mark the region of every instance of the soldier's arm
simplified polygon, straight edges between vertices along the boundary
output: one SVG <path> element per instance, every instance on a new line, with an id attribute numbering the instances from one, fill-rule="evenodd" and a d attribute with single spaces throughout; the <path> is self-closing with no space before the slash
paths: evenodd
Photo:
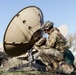
<path id="1" fill-rule="evenodd" d="M 43 38 L 39 38 L 41 39 L 39 40 L 35 43 L 33 47 L 34 49 L 39 51 L 41 48 L 41 46 L 45 44 L 46 40 L 46 38 L 42 37 Z"/>
<path id="2" fill-rule="evenodd" d="M 54 47 L 57 39 L 57 34 L 55 33 L 51 33 L 53 34 L 49 35 L 49 37 L 47 41 L 47 46 L 52 47 Z"/>
<path id="3" fill-rule="evenodd" d="M 39 47 L 45 44 L 46 40 L 46 38 L 42 37 L 40 40 L 35 43 L 35 45 Z"/>

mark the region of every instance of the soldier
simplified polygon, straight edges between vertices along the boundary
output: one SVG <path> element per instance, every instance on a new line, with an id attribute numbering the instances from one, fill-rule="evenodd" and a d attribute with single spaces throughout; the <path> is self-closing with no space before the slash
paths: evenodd
<path id="1" fill-rule="evenodd" d="M 72 67 L 70 64 L 70 63 L 73 64 L 74 58 L 74 57 L 71 53 L 72 61 L 70 57 L 69 59 L 68 56 L 67 58 L 69 62 L 67 64 L 66 62 L 64 63 L 62 62 L 66 60 L 65 59 L 64 57 L 67 57 L 63 55 L 67 54 L 66 53 L 68 49 L 67 42 L 67 41 L 57 28 L 55 28 L 53 27 L 53 23 L 49 21 L 48 21 L 46 22 L 45 22 L 41 29 L 43 30 L 41 31 L 43 31 L 49 35 L 48 39 L 47 40 L 45 45 L 43 46 L 41 46 L 41 44 L 43 40 L 41 40 L 41 41 L 40 40 L 36 43 L 34 47 L 35 49 L 40 51 L 40 54 L 39 54 L 41 58 L 41 61 L 45 63 L 46 64 L 48 69 L 51 69 L 51 67 L 49 67 L 50 65 L 54 67 L 53 68 L 54 70 L 59 69 L 57 68 L 61 65 L 59 64 L 63 64 L 60 66 L 66 66 L 67 65 L 69 70 L 66 72 L 65 68 L 59 68 L 62 73 L 63 70 L 64 73 L 68 73 L 68 74 L 74 71 L 73 65 Z"/>

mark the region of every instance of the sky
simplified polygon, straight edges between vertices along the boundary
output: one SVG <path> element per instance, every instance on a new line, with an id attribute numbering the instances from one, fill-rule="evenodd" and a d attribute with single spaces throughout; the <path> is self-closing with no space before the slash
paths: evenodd
<path id="1" fill-rule="evenodd" d="M 75 27 L 76 23 L 76 0 L 0 0 L 0 42 L 3 42 L 3 39 L 6 28 L 11 20 L 16 13 L 17 15 L 17 11 L 18 12 L 22 9 L 28 6 L 33 6 L 31 5 L 39 7 L 42 11 L 44 16 L 44 22 L 49 20 L 50 21 L 54 22 L 54 26 L 56 27 L 60 27 L 59 26 L 64 24 L 68 26 L 69 33 L 68 31 L 68 33 L 72 34 L 76 32 L 76 25 Z"/>

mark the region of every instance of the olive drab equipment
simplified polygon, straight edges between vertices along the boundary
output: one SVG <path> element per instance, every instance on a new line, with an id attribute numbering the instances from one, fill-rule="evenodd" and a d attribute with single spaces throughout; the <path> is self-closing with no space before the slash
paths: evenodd
<path id="1" fill-rule="evenodd" d="M 43 13 L 42 12 L 38 7 L 34 6 L 29 6 L 25 8 L 18 12 L 12 19 L 6 29 L 4 36 L 3 42 L 4 50 L 8 55 L 13 56 L 18 56 L 23 54 L 27 52 L 27 50 L 31 49 L 31 48 L 34 44 L 36 40 L 35 36 L 38 36 L 36 34 L 38 33 L 41 38 L 42 36 L 42 32 L 39 30 L 37 29 L 41 29 L 40 28 L 44 21 L 43 18 Z"/>

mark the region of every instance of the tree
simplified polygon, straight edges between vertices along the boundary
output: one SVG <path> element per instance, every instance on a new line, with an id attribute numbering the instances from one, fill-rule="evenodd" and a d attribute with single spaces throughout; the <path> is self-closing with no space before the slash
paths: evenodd
<path id="1" fill-rule="evenodd" d="M 69 48 L 74 49 L 72 50 L 73 52 L 76 51 L 76 33 L 72 34 L 69 34 L 67 37 Z"/>

